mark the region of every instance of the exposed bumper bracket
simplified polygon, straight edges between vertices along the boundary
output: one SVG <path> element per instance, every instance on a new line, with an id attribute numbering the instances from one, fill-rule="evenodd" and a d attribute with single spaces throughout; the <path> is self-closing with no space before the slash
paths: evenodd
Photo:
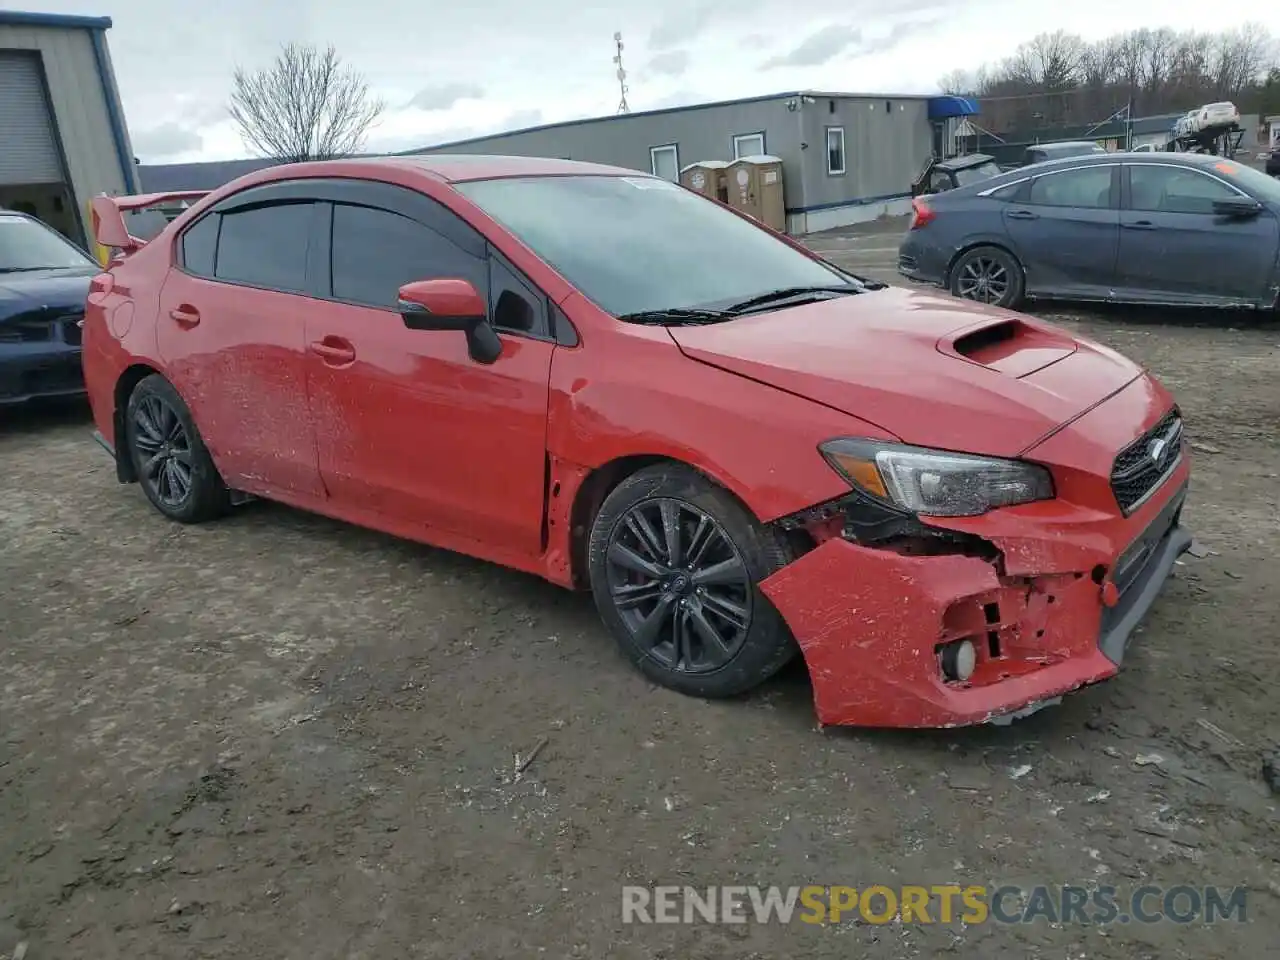
<path id="1" fill-rule="evenodd" d="M 1178 558 L 1192 546 L 1193 538 L 1189 531 L 1180 525 L 1175 525 L 1165 535 L 1139 574 L 1127 588 L 1120 607 L 1116 608 L 1114 615 L 1099 637 L 1099 647 L 1104 655 L 1117 665 L 1121 663 L 1133 632 L 1154 603 Z"/>

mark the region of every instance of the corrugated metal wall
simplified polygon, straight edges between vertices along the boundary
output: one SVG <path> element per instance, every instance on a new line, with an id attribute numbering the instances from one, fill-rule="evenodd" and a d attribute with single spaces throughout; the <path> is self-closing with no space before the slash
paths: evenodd
<path id="1" fill-rule="evenodd" d="M 42 58 L 54 114 L 70 178 L 70 184 L 83 220 L 85 204 L 92 196 L 102 192 L 116 194 L 129 192 L 130 186 L 125 181 L 93 45 L 93 35 L 88 29 L 17 25 L 0 25 L 0 49 L 38 51 Z M 4 135 L 0 131 L 0 150 Z"/>

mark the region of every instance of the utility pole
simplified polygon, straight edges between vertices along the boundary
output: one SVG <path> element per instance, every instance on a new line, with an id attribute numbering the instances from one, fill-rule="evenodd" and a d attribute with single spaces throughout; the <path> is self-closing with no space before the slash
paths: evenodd
<path id="1" fill-rule="evenodd" d="M 630 109 L 627 100 L 628 86 L 626 82 L 626 72 L 623 65 L 623 55 L 624 43 L 620 32 L 615 32 L 614 39 L 616 46 L 616 55 L 612 58 L 617 67 L 616 74 L 620 89 L 620 101 L 616 113 L 620 115 L 629 113 Z"/>

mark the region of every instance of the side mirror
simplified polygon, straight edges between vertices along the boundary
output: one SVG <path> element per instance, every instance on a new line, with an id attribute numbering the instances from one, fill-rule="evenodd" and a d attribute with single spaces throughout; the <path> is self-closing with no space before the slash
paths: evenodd
<path id="1" fill-rule="evenodd" d="M 488 364 L 496 361 L 502 350 L 502 343 L 490 321 L 488 307 L 484 298 L 469 281 L 457 277 L 410 282 L 399 288 L 398 295 L 401 315 L 406 328 L 418 330 L 448 330 L 465 332 L 470 356 L 478 362 Z"/>
<path id="2" fill-rule="evenodd" d="M 1248 218 L 1259 215 L 1264 206 L 1259 202 L 1247 197 L 1233 197 L 1229 199 L 1214 200 L 1212 207 L 1214 215 L 1236 218 Z"/>

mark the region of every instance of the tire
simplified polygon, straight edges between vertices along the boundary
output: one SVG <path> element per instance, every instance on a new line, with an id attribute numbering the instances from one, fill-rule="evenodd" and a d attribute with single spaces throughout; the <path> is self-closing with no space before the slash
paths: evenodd
<path id="1" fill-rule="evenodd" d="M 173 386 L 157 373 L 140 380 L 130 395 L 124 416 L 125 450 L 147 498 L 158 511 L 169 519 L 186 524 L 202 523 L 220 517 L 229 507 L 229 494 L 199 434 L 189 410 Z"/>
<path id="2" fill-rule="evenodd" d="M 1025 277 L 1022 265 L 1012 254 L 1000 247 L 985 245 L 966 250 L 950 269 L 949 288 L 952 295 L 959 298 L 968 299 L 1014 310 L 1024 301 Z"/>
<path id="3" fill-rule="evenodd" d="M 679 692 L 705 698 L 730 698 L 758 686 L 785 666 L 799 651 L 783 618 L 755 585 L 794 559 L 784 540 L 757 522 L 732 495 L 690 468 L 676 462 L 646 467 L 621 482 L 606 498 L 592 524 L 588 553 L 589 579 L 598 611 L 627 658 L 653 682 Z M 670 564 L 663 523 L 678 517 L 680 563 Z M 633 562 L 634 555 L 651 568 L 643 574 L 617 561 Z M 713 643 L 708 630 L 721 638 Z"/>

